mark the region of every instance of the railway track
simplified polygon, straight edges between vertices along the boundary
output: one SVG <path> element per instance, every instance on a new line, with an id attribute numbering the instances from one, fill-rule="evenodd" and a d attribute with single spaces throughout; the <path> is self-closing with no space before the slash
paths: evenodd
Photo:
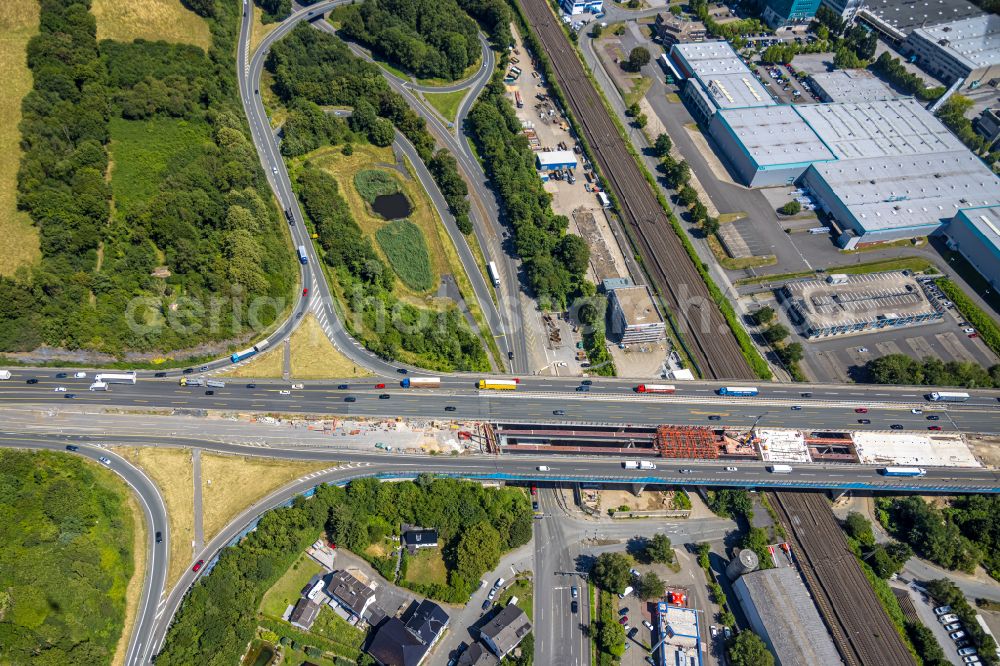
<path id="1" fill-rule="evenodd" d="M 798 492 L 770 493 L 780 521 L 788 528 L 791 545 L 804 578 L 847 666 L 913 666 L 914 660 L 879 601 L 848 545 L 845 537 L 831 510 L 827 499 L 820 493 Z"/>
<path id="2" fill-rule="evenodd" d="M 573 113 L 593 151 L 594 155 L 622 206 L 621 212 L 625 222 L 632 230 L 646 269 L 676 319 L 680 333 L 697 365 L 706 378 L 756 379 L 756 375 L 749 366 L 735 337 L 671 225 L 669 220 L 618 131 L 546 0 L 518 0 L 550 60 Z"/>

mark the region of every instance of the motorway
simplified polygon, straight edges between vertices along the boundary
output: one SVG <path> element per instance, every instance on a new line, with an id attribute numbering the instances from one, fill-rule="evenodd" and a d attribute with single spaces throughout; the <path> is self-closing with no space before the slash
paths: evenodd
<path id="1" fill-rule="evenodd" d="M 398 381 L 346 379 L 304 383 L 302 389 L 292 389 L 288 383 L 271 380 L 228 380 L 224 388 L 214 388 L 209 396 L 205 388 L 181 387 L 174 379 L 140 380 L 134 385 L 113 384 L 110 391 L 87 391 L 91 379 L 55 378 L 56 370 L 14 369 L 12 380 L 0 383 L 0 402 L 15 404 L 66 404 L 66 395 L 74 395 L 75 404 L 326 414 L 346 416 L 402 417 L 559 424 L 566 429 L 576 425 L 712 425 L 716 427 L 780 427 L 810 430 L 886 430 L 895 423 L 907 430 L 925 431 L 933 424 L 945 431 L 992 434 L 1000 433 L 1000 406 L 996 391 L 969 391 L 973 397 L 966 403 L 928 403 L 924 398 L 925 388 L 881 386 L 874 390 L 858 386 L 761 385 L 757 398 L 720 397 L 715 392 L 719 383 L 685 382 L 671 395 L 634 393 L 635 384 L 618 378 L 594 379 L 585 392 L 574 390 L 585 387 L 578 378 L 533 377 L 521 379 L 517 391 L 480 391 L 470 377 L 442 377 L 440 389 L 401 389 Z M 858 408 L 869 409 L 865 414 L 855 413 Z M 940 417 L 932 422 L 927 417 L 932 415 Z"/>

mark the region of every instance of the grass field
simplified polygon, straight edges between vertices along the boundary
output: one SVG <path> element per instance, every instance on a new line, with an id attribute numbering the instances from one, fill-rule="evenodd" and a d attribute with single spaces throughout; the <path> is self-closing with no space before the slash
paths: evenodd
<path id="1" fill-rule="evenodd" d="M 207 124 L 167 118 L 159 118 L 143 121 L 133 121 L 114 118 L 110 122 L 112 170 L 112 188 L 116 209 L 125 212 L 131 206 L 147 200 L 158 192 L 164 174 L 201 155 L 205 145 L 210 143 Z"/>
<path id="2" fill-rule="evenodd" d="M 523 610 L 530 620 L 533 620 L 533 579 L 530 572 L 518 575 L 514 582 L 507 586 L 497 600 L 499 605 L 504 606 L 512 597 L 516 596 L 518 600 L 516 605 Z"/>
<path id="3" fill-rule="evenodd" d="M 206 542 L 217 533 L 242 510 L 263 498 L 272 491 L 310 472 L 334 467 L 337 463 L 327 462 L 304 462 L 242 456 L 229 456 L 204 453 L 201 457 L 204 535 Z"/>
<path id="4" fill-rule="evenodd" d="M 254 19 L 251 25 L 250 48 L 250 54 L 252 55 L 261 41 L 280 24 L 276 22 L 264 25 L 262 21 L 263 10 L 253 3 L 253 13 Z"/>
<path id="5" fill-rule="evenodd" d="M 468 90 L 460 90 L 458 91 L 443 93 L 424 93 L 423 97 L 441 116 L 450 122 L 455 122 L 458 109 Z"/>
<path id="6" fill-rule="evenodd" d="M 400 191 L 399 181 L 393 174 L 383 169 L 365 169 L 356 173 L 353 180 L 355 188 L 364 200 L 371 204 L 379 196 L 393 194 Z"/>
<path id="7" fill-rule="evenodd" d="M 432 272 L 425 238 L 419 227 L 407 219 L 391 221 L 376 232 L 378 242 L 393 269 L 403 282 L 414 291 L 428 291 L 435 286 L 434 276 Z"/>
<path id="8" fill-rule="evenodd" d="M 122 633 L 115 650 L 112 666 L 122 666 L 125 662 L 127 648 L 134 624 L 141 596 L 146 568 L 147 542 L 148 535 L 144 514 L 135 497 L 131 492 L 126 495 L 129 507 L 132 513 L 134 542 L 133 546 L 134 560 L 134 570 L 126 589 L 125 621 Z"/>
<path id="9" fill-rule="evenodd" d="M 291 369 L 293 379 L 317 379 L 373 376 L 371 372 L 355 364 L 334 347 L 323 331 L 314 315 L 310 313 L 305 317 L 300 325 L 293 333 L 290 341 L 291 349 Z"/>
<path id="10" fill-rule="evenodd" d="M 97 20 L 97 40 L 109 39 L 125 42 L 140 38 L 152 41 L 163 40 L 168 42 L 192 44 L 207 51 L 211 44 L 211 37 L 209 27 L 205 20 L 183 6 L 179 0 L 93 0 L 91 11 Z"/>
<path id="11" fill-rule="evenodd" d="M 283 377 L 284 348 L 283 344 L 277 344 L 264 353 L 255 357 L 248 363 L 219 374 L 226 377 L 241 378 L 279 378 Z"/>
<path id="12" fill-rule="evenodd" d="M 365 235 L 371 238 L 382 258 L 389 259 L 376 241 L 376 232 L 388 223 L 375 215 L 353 185 L 354 174 L 366 169 L 378 168 L 378 164 L 392 164 L 395 160 L 391 147 L 381 148 L 366 144 L 355 145 L 352 156 L 343 156 L 338 148 L 328 148 L 313 152 L 306 157 L 335 177 L 340 185 L 340 190 L 351 209 L 353 216 Z M 461 273 L 461 265 L 451 264 L 442 238 L 450 242 L 438 215 L 425 191 L 417 180 L 412 177 L 399 182 L 401 191 L 410 201 L 412 209 L 409 219 L 422 231 L 427 247 L 433 284 L 437 285 L 441 275 Z M 397 283 L 396 290 L 402 300 L 421 307 L 428 307 L 426 294 L 411 288 L 405 284 Z"/>
<path id="13" fill-rule="evenodd" d="M 169 522 L 170 549 L 167 588 L 172 588 L 183 572 L 192 563 L 193 517 L 193 478 L 190 450 L 177 448 L 116 448 L 114 451 L 142 469 L 151 477 L 158 487 L 166 505 Z"/>
<path id="14" fill-rule="evenodd" d="M 28 215 L 16 209 L 17 175 L 21 156 L 19 124 L 21 117 L 21 105 L 23 97 L 32 88 L 32 77 L 26 63 L 26 46 L 29 39 L 38 32 L 39 4 L 33 1 L 0 3 L 0 69 L 4 74 L 4 86 L 0 87 L 0 118 L 4 119 L 0 127 L 0 235 L 4 240 L 4 252 L 0 253 L 0 275 L 12 275 L 18 267 L 32 263 L 40 257 L 38 234 Z"/>
<path id="15" fill-rule="evenodd" d="M 295 562 L 275 583 L 265 594 L 261 602 L 260 611 L 275 618 L 281 618 L 288 605 L 294 604 L 299 597 L 302 589 L 313 575 L 323 571 L 323 567 L 303 553 Z"/>
<path id="16" fill-rule="evenodd" d="M 292 334 L 290 341 L 291 375 L 292 379 L 316 379 L 372 376 L 368 370 L 355 364 L 345 356 L 329 341 L 312 312 L 304 316 L 301 323 Z M 283 377 L 284 345 L 279 343 L 250 362 L 221 374 L 235 378 L 279 378 Z"/>
<path id="17" fill-rule="evenodd" d="M 349 624 L 335 613 L 330 607 L 324 607 L 320 612 L 310 632 L 321 636 L 356 651 L 360 650 L 365 637 L 365 633 Z"/>
<path id="18" fill-rule="evenodd" d="M 447 571 L 440 548 L 427 548 L 419 550 L 415 555 L 407 557 L 407 571 L 405 580 L 423 584 L 430 584 L 434 583 L 447 586 Z"/>

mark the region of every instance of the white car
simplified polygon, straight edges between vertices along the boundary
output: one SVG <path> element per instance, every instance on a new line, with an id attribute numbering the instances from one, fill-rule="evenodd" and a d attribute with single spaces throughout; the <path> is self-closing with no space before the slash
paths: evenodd
<path id="1" fill-rule="evenodd" d="M 56 392 L 65 392 L 67 391 L 66 387 L 64 387 L 60 386 L 53 389 Z"/>
<path id="2" fill-rule="evenodd" d="M 971 334 L 975 332 L 975 329 L 971 327 L 966 327 L 968 328 L 963 329 L 963 332 L 967 334 Z"/>
<path id="3" fill-rule="evenodd" d="M 959 621 L 951 624 L 944 626 L 945 631 L 951 632 L 956 631 L 962 629 L 962 625 Z"/>
<path id="4" fill-rule="evenodd" d="M 100 457 L 99 460 L 103 465 L 109 466 L 111 465 L 111 461 L 109 458 L 105 457 Z"/>
<path id="5" fill-rule="evenodd" d="M 738 471 L 738 468 L 733 466 L 729 466 L 725 467 L 725 472 L 734 472 Z"/>
<path id="6" fill-rule="evenodd" d="M 547 466 L 540 466 L 536 467 L 536 471 L 545 472 L 550 471 L 550 468 Z"/>
<path id="7" fill-rule="evenodd" d="M 949 635 L 952 640 L 957 641 L 966 637 L 966 631 L 961 631 L 956 631 L 950 634 Z"/>
<path id="8" fill-rule="evenodd" d="M 711 635 L 713 638 L 717 637 L 718 633 L 718 629 L 715 625 L 711 625 L 710 627 L 710 631 Z"/>
<path id="9" fill-rule="evenodd" d="M 648 630 L 652 632 L 653 630 L 653 625 L 647 620 L 643 620 L 642 623 Z"/>
<path id="10" fill-rule="evenodd" d="M 937 615 L 945 615 L 951 612 L 951 607 L 947 605 L 944 606 L 936 607 L 933 612 Z"/>
<path id="11" fill-rule="evenodd" d="M 300 384 L 294 384 L 290 386 L 293 389 L 302 389 L 304 385 Z"/>
<path id="12" fill-rule="evenodd" d="M 958 650 L 958 656 L 969 656 L 977 654 L 977 649 L 972 647 L 965 647 Z"/>
<path id="13" fill-rule="evenodd" d="M 923 412 L 923 410 L 918 408 L 914 408 L 910 410 L 912 414 L 922 414 Z"/>
<path id="14" fill-rule="evenodd" d="M 963 658 L 963 663 L 972 665 L 981 663 L 978 656 L 968 656 Z"/>
<path id="15" fill-rule="evenodd" d="M 949 624 L 960 621 L 959 620 L 958 616 L 953 614 L 948 614 L 941 616 L 937 620 L 942 624 Z"/>
<path id="16" fill-rule="evenodd" d="M 290 395 L 290 391 L 288 390 L 280 390 L 279 393 L 281 395 Z"/>
<path id="17" fill-rule="evenodd" d="M 857 351 L 860 353 L 866 353 L 869 351 L 868 348 L 864 347 L 859 347 Z"/>
<path id="18" fill-rule="evenodd" d="M 87 372 L 77 372 L 74 374 L 74 378 L 81 379 L 79 378 L 84 378 L 87 376 Z"/>

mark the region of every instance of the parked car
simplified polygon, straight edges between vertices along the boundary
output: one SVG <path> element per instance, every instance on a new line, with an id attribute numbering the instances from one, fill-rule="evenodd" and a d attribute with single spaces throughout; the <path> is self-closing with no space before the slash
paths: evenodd
<path id="1" fill-rule="evenodd" d="M 492 603 L 491 599 L 487 598 L 489 599 L 484 600 L 484 601 L 481 607 L 482 610 L 485 611 L 490 607 Z"/>
<path id="2" fill-rule="evenodd" d="M 945 615 L 951 612 L 951 607 L 947 605 L 941 606 L 934 609 L 934 613 L 939 616 Z"/>
<path id="3" fill-rule="evenodd" d="M 966 634 L 964 631 L 960 630 L 949 634 L 950 638 L 955 641 L 965 638 Z"/>
<path id="4" fill-rule="evenodd" d="M 981 663 L 978 656 L 968 656 L 963 658 L 963 662 L 967 664 L 973 665 Z"/>
<path id="5" fill-rule="evenodd" d="M 653 630 L 653 625 L 647 620 L 643 620 L 642 624 L 650 631 L 652 632 Z"/>
<path id="6" fill-rule="evenodd" d="M 942 616 L 939 616 L 938 621 L 942 624 L 948 624 L 959 621 L 958 616 L 950 613 Z"/>
<path id="7" fill-rule="evenodd" d="M 626 616 L 628 613 L 630 609 L 627 607 L 622 607 L 617 613 L 621 616 Z"/>
<path id="8" fill-rule="evenodd" d="M 959 622 L 957 622 L 944 626 L 944 629 L 949 632 L 956 631 L 960 630 L 962 628 L 962 624 Z"/>
<path id="9" fill-rule="evenodd" d="M 624 626 L 628 624 L 628 616 L 623 616 L 619 618 L 619 624 L 623 625 Z"/>
<path id="10" fill-rule="evenodd" d="M 968 647 L 964 648 L 958 650 L 958 656 L 964 656 L 977 655 L 977 648 Z"/>

